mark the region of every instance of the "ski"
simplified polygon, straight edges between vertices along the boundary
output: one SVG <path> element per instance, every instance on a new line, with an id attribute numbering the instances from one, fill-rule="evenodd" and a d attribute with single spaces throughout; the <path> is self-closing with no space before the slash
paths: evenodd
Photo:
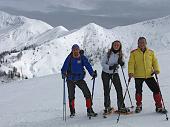
<path id="1" fill-rule="evenodd" d="M 103 118 L 108 118 L 106 117 L 114 113 L 115 109 L 113 107 L 112 110 L 106 113 L 104 111 L 103 116 Z"/>
<path id="2" fill-rule="evenodd" d="M 103 113 L 103 118 L 106 118 L 111 115 L 115 114 L 119 114 L 120 113 L 122 115 L 127 115 L 134 114 L 134 111 L 126 112 L 119 112 L 118 110 L 112 109 L 111 112 L 107 113 Z"/>
<path id="3" fill-rule="evenodd" d="M 134 111 L 124 112 L 120 112 L 118 110 L 114 111 L 115 114 L 119 114 L 120 113 L 122 115 L 127 115 L 134 114 Z"/>

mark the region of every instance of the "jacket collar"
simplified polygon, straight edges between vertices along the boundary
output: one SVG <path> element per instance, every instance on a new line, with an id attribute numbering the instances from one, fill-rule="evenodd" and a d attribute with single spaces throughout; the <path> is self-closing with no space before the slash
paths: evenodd
<path id="1" fill-rule="evenodd" d="M 145 52 L 144 52 L 139 48 L 137 48 L 138 51 L 144 53 L 148 51 L 149 51 L 149 48 L 146 47 L 146 48 Z"/>

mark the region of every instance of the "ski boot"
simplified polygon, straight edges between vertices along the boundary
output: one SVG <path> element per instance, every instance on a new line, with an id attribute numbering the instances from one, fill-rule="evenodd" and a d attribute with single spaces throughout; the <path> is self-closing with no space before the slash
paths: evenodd
<path id="1" fill-rule="evenodd" d="M 156 107 L 155 111 L 158 113 L 161 113 L 166 114 L 167 112 L 168 111 L 164 108 L 160 108 Z"/>
<path id="2" fill-rule="evenodd" d="M 104 114 L 110 114 L 114 108 L 110 107 L 105 107 L 104 112 Z"/>
<path id="3" fill-rule="evenodd" d="M 94 112 L 92 108 L 88 108 L 87 111 L 87 116 L 90 117 L 96 117 L 98 114 Z"/>
<path id="4" fill-rule="evenodd" d="M 140 113 L 142 111 L 142 107 L 141 106 L 137 106 L 135 110 L 135 113 Z"/>
<path id="5" fill-rule="evenodd" d="M 73 118 L 75 115 L 75 109 L 70 109 L 70 118 Z"/>
<path id="6" fill-rule="evenodd" d="M 122 113 L 126 113 L 130 112 L 130 109 L 125 107 L 123 108 L 118 109 L 118 112 Z"/>

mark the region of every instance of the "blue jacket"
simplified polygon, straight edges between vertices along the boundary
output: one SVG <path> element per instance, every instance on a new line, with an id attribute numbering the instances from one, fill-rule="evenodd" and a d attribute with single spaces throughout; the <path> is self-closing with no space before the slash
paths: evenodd
<path id="1" fill-rule="evenodd" d="M 61 70 L 62 75 L 63 74 L 67 74 L 67 80 L 72 80 L 77 81 L 75 80 L 80 80 L 84 79 L 84 66 L 85 66 L 91 76 L 93 75 L 93 71 L 92 67 L 88 61 L 88 59 L 83 55 L 82 55 L 78 58 L 74 58 L 70 55 L 68 55 L 65 61 Z"/>

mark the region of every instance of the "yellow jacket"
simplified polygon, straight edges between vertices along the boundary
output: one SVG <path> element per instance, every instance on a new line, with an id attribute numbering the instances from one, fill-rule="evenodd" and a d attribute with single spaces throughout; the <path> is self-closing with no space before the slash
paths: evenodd
<path id="1" fill-rule="evenodd" d="M 132 51 L 131 51 L 129 60 L 128 65 L 128 73 L 133 73 L 135 79 L 136 78 L 147 78 L 152 77 L 151 75 L 153 71 L 158 71 L 156 72 L 160 73 L 160 70 L 157 59 L 154 53 L 155 52 L 147 48 L 145 52 L 144 53 L 138 48 L 136 49 Z"/>

